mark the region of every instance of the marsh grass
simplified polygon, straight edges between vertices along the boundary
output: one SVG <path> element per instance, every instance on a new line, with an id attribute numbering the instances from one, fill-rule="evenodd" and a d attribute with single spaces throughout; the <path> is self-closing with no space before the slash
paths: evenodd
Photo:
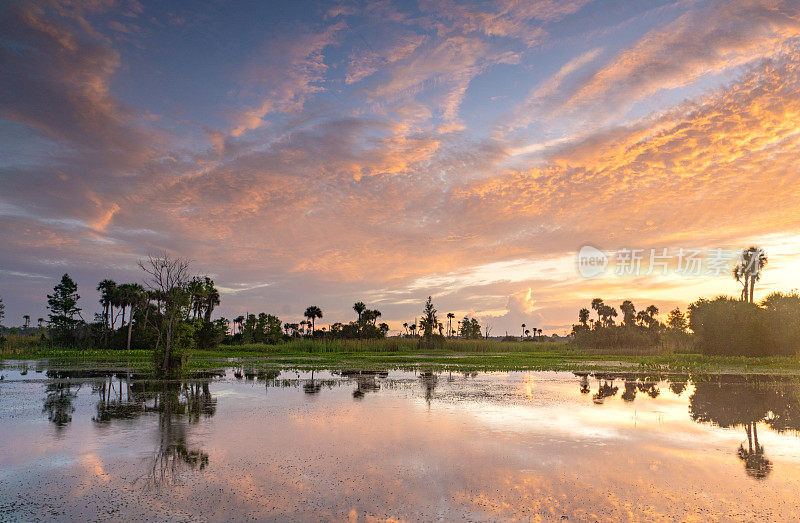
<path id="1" fill-rule="evenodd" d="M 236 345 L 222 345 L 214 352 L 285 354 L 307 353 L 312 354 L 339 353 L 374 353 L 379 354 L 398 353 L 525 353 L 547 351 L 572 347 L 562 343 L 525 341 L 512 343 L 489 340 L 472 340 L 452 339 L 447 341 L 442 348 L 432 349 L 424 347 L 420 338 L 395 338 L 358 340 L 350 339 L 314 340 L 305 338 L 274 345 L 258 344 Z"/>
<path id="2" fill-rule="evenodd" d="M 18 334 L 6 333 L 0 335 L 0 354 L 18 354 L 32 351 L 40 349 L 46 343 L 41 340 L 40 334 Z"/>
<path id="3" fill-rule="evenodd" d="M 442 348 L 427 349 L 414 338 L 390 338 L 379 340 L 322 340 L 300 339 L 276 345 L 257 344 L 220 346 L 212 350 L 193 350 L 187 366 L 188 371 L 220 369 L 227 367 L 293 367 L 307 369 L 375 368 L 382 369 L 419 367 L 458 370 L 613 370 L 716 373 L 723 372 L 775 372 L 793 374 L 800 372 L 800 359 L 792 357 L 750 357 L 716 356 L 677 352 L 664 346 L 622 351 L 598 350 L 582 350 L 569 343 L 539 342 L 504 342 L 489 340 L 449 340 Z M 143 350 L 97 350 L 51 349 L 24 342 L 0 357 L 9 364 L 14 360 L 47 360 L 50 365 L 79 367 L 120 368 L 148 371 L 153 369 L 152 351 Z"/>

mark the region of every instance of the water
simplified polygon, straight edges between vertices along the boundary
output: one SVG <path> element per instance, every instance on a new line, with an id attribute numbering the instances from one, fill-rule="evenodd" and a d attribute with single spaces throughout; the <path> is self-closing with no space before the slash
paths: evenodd
<path id="1" fill-rule="evenodd" d="M 324 371 L 237 372 L 182 382 L 153 382 L 122 374 L 46 371 L 4 368 L 0 389 L 0 520 L 140 518 L 163 520 L 429 520 L 566 519 L 570 520 L 687 519 L 798 519 L 800 515 L 800 385 L 794 380 L 729 376 L 709 378 L 615 375 L 586 376 L 552 372 L 464 373 L 403 372 L 348 374 Z"/>

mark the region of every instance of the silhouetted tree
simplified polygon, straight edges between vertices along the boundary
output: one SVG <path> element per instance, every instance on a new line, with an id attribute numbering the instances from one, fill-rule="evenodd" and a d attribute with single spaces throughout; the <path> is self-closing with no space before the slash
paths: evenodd
<path id="1" fill-rule="evenodd" d="M 320 319 L 324 316 L 321 310 L 318 306 L 314 305 L 309 307 L 304 311 L 304 316 L 310 320 L 311 328 L 311 333 L 313 337 L 315 328 L 315 319 Z"/>
<path id="2" fill-rule="evenodd" d="M 679 308 L 675 308 L 669 313 L 667 321 L 667 326 L 670 328 L 680 332 L 685 332 L 688 326 L 687 320 L 685 314 L 682 313 Z"/>
<path id="3" fill-rule="evenodd" d="M 422 329 L 423 328 L 425 337 L 430 338 L 433 334 L 433 330 L 438 325 L 437 310 L 433 307 L 431 295 L 429 296 L 424 306 L 422 319 L 420 321 Z"/>
<path id="4" fill-rule="evenodd" d="M 585 327 L 588 327 L 588 323 L 587 323 L 589 318 L 590 312 L 589 310 L 585 308 L 581 308 L 579 311 L 579 323 Z"/>
<path id="5" fill-rule="evenodd" d="M 175 348 L 183 349 L 184 339 L 178 331 L 178 326 L 189 303 L 189 296 L 186 287 L 190 279 L 189 271 L 191 263 L 186 259 L 170 257 L 166 252 L 158 255 L 149 255 L 147 259 L 139 261 L 139 266 L 149 276 L 146 284 L 150 290 L 154 292 L 164 300 L 158 307 L 164 307 L 159 311 L 158 318 L 152 318 L 151 325 L 157 333 L 156 351 L 163 346 L 163 358 L 157 358 L 158 369 L 163 373 L 171 373 L 177 370 L 182 364 L 183 353 L 173 354 Z"/>
<path id="6" fill-rule="evenodd" d="M 360 302 L 356 302 L 353 306 L 353 310 L 357 313 L 359 322 L 361 321 L 363 312 L 366 310 L 366 306 L 363 302 L 359 301 Z"/>
<path id="7" fill-rule="evenodd" d="M 622 322 L 624 326 L 629 327 L 633 327 L 636 322 L 636 311 L 633 303 L 629 300 L 625 300 L 620 306 L 620 309 L 623 315 L 623 319 Z"/>
<path id="8" fill-rule="evenodd" d="M 80 322 L 79 318 L 81 309 L 77 307 L 77 303 L 80 297 L 77 293 L 77 285 L 68 274 L 64 274 L 60 282 L 54 288 L 53 294 L 47 296 L 49 313 L 48 320 L 57 341 L 70 344 L 74 343 L 74 333 L 75 329 Z"/>
<path id="9" fill-rule="evenodd" d="M 741 295 L 742 301 L 754 303 L 754 289 L 756 281 L 760 280 L 761 272 L 768 262 L 768 259 L 764 250 L 760 247 L 752 246 L 740 252 L 738 264 L 732 269 L 732 275 L 737 282 L 741 283 L 743 287 Z"/>

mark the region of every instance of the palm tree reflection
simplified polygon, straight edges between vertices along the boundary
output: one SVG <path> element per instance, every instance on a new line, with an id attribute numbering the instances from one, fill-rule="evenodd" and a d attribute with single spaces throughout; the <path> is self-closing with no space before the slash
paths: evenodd
<path id="1" fill-rule="evenodd" d="M 725 428 L 744 428 L 745 438 L 735 453 L 743 463 L 748 476 L 760 480 L 766 478 L 772 470 L 773 464 L 765 454 L 765 448 L 759 441 L 758 432 L 759 424 L 765 425 L 775 432 L 800 432 L 800 384 L 787 378 L 773 377 L 719 376 L 692 376 L 693 391 L 689 398 L 689 413 L 692 420 L 698 423 L 706 423 Z M 682 395 L 689 385 L 689 375 L 665 376 L 629 373 L 576 373 L 579 378 L 579 390 L 581 394 L 590 394 L 589 376 L 597 378 L 597 390 L 592 396 L 593 403 L 601 404 L 608 398 L 615 396 L 619 388 L 613 384 L 616 379 L 624 379 L 624 390 L 620 397 L 623 402 L 630 403 L 635 401 L 640 392 L 652 399 L 659 398 L 662 386 L 668 386 L 670 391 L 677 396 Z"/>
<path id="2" fill-rule="evenodd" d="M 780 380 L 760 378 L 728 377 L 720 379 L 698 382 L 690 399 L 689 412 L 694 421 L 712 424 L 723 428 L 734 427 L 742 427 L 746 433 L 747 447 L 742 442 L 737 451 L 737 455 L 744 463 L 747 474 L 756 479 L 765 479 L 772 470 L 772 463 L 765 455 L 764 447 L 758 442 L 758 423 L 764 422 L 778 432 L 789 429 L 798 430 L 799 426 L 787 422 L 798 409 L 796 401 L 787 401 L 786 384 Z"/>
<path id="3" fill-rule="evenodd" d="M 737 452 L 739 457 L 745 464 L 745 469 L 748 475 L 757 479 L 764 479 L 772 470 L 772 462 L 764 456 L 764 448 L 758 443 L 757 426 L 756 422 L 750 422 L 746 427 L 747 438 L 748 442 L 748 449 L 743 448 L 745 447 L 741 443 Z"/>

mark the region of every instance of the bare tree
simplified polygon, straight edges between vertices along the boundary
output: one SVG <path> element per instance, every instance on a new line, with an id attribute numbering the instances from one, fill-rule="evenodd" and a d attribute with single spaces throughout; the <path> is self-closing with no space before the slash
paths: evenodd
<path id="1" fill-rule="evenodd" d="M 163 370 L 167 372 L 170 368 L 173 332 L 180 314 L 181 304 L 184 300 L 186 294 L 185 289 L 191 279 L 190 269 L 191 261 L 185 258 L 171 257 L 166 251 L 156 255 L 148 255 L 148 259 L 139 261 L 139 266 L 148 276 L 144 284 L 147 288 L 163 298 L 163 321 L 155 322 L 153 326 L 158 334 L 157 347 L 163 338 L 165 344 Z"/>

